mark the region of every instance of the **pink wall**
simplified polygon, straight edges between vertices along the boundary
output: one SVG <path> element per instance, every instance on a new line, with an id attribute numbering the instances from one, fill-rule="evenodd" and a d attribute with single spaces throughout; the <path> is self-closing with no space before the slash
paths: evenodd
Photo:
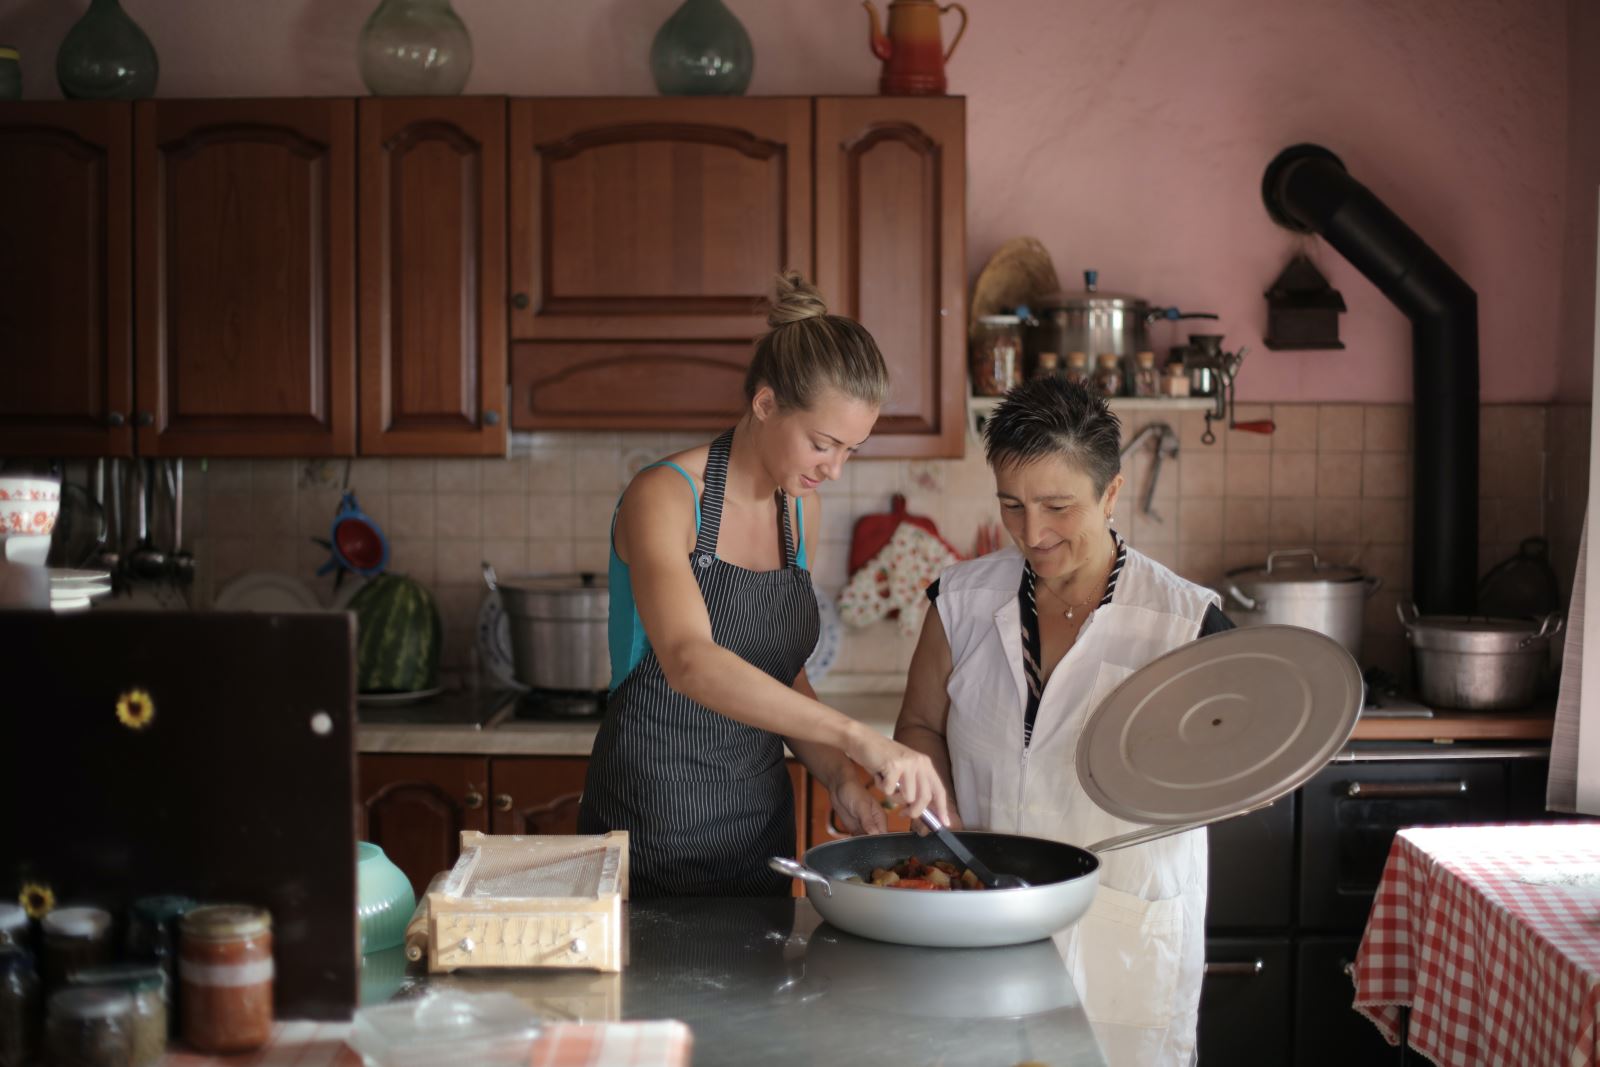
<path id="1" fill-rule="evenodd" d="M 1562 352 L 1589 341 L 1570 325 L 1584 314 L 1562 308 L 1571 266 L 1594 252 L 1563 240 L 1574 188 L 1568 168 L 1568 0 L 1202 0 L 969 0 L 974 22 L 951 65 L 951 90 L 969 96 L 969 266 L 975 272 L 1000 240 L 1023 233 L 1042 238 L 1069 286 L 1087 266 L 1100 269 L 1103 286 L 1222 315 L 1231 342 L 1250 345 L 1240 395 L 1275 400 L 1403 400 L 1410 396 L 1409 326 L 1375 290 L 1326 247 L 1312 252 L 1348 303 L 1342 353 L 1268 353 L 1261 347 L 1266 288 L 1299 244 L 1268 221 L 1257 193 L 1263 167 L 1285 145 L 1309 139 L 1331 148 L 1480 292 L 1485 400 L 1550 400 L 1568 363 Z M 371 0 L 123 0 L 162 54 L 161 96 L 358 94 L 354 41 Z M 476 40 L 475 94 L 650 94 L 647 45 L 677 0 L 456 0 Z M 875 92 L 876 66 L 866 48 L 865 17 L 854 0 L 728 0 L 753 34 L 758 57 L 752 91 L 761 95 Z M 0 37 L 21 47 L 28 96 L 54 96 L 53 52 L 85 0 L 19 0 L 0 13 Z"/>

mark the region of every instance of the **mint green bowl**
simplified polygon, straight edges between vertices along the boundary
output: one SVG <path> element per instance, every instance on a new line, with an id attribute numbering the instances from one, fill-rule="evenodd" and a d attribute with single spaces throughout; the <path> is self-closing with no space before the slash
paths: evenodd
<path id="1" fill-rule="evenodd" d="M 357 913 L 360 936 L 360 950 L 363 955 L 403 945 L 406 927 L 415 908 L 415 895 L 408 878 L 384 853 L 380 847 L 368 842 L 357 842 Z"/>

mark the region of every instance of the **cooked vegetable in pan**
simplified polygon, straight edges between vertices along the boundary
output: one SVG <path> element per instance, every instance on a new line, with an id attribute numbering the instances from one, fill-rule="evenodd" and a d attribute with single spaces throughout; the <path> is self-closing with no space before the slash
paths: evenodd
<path id="1" fill-rule="evenodd" d="M 947 860 L 936 860 L 930 865 L 913 856 L 890 868 L 874 868 L 866 881 L 856 876 L 846 880 L 889 888 L 946 891 L 960 891 L 981 890 L 987 887 L 970 871 L 962 869 Z"/>

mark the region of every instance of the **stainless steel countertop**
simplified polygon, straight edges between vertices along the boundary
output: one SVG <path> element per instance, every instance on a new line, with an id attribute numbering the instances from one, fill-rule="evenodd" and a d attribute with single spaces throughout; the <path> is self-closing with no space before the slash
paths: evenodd
<path id="1" fill-rule="evenodd" d="M 679 1019 L 691 1026 L 694 1067 L 892 1064 L 1003 1067 L 1028 1062 L 1092 1067 L 1105 1062 L 1056 947 L 1051 940 L 999 949 L 921 949 L 860 939 L 821 923 L 809 902 L 784 898 L 660 899 L 627 905 L 628 958 L 620 976 L 586 972 L 476 971 L 428 977 L 416 964 L 395 996 L 406 999 L 440 987 L 511 992 L 546 1020 Z"/>

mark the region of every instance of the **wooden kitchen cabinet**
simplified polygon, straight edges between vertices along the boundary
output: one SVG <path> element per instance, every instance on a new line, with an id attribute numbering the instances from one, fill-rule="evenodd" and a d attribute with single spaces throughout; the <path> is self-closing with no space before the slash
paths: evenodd
<path id="1" fill-rule="evenodd" d="M 364 455 L 505 455 L 506 446 L 505 139 L 506 101 L 496 97 L 394 99 L 374 97 L 359 102 L 360 452 Z"/>
<path id="2" fill-rule="evenodd" d="M 1199 1008 L 1198 1049 L 1201 1064 L 1245 1065 L 1250 1064 L 1274 1065 L 1294 1063 L 1290 1055 L 1293 1002 L 1292 945 L 1287 938 L 1258 939 L 1208 938 L 1205 945 L 1206 961 Z"/>
<path id="3" fill-rule="evenodd" d="M 492 760 L 493 806 L 490 831 L 496 834 L 541 835 L 577 833 L 578 812 L 588 761 L 585 757 L 502 757 Z"/>
<path id="4" fill-rule="evenodd" d="M 0 360 L 6 368 L 6 387 L 0 390 L 0 456 L 130 456 L 133 442 L 132 237 L 132 105 L 119 102 L 0 102 L 0 319 Z"/>
<path id="5" fill-rule="evenodd" d="M 960 457 L 964 449 L 966 388 L 965 235 L 965 99 L 957 97 L 921 98 L 855 97 L 816 100 L 816 281 L 832 312 L 858 319 L 874 336 L 890 369 L 891 392 L 863 456 Z"/>
<path id="6" fill-rule="evenodd" d="M 166 100 L 139 102 L 134 109 L 135 278 L 138 450 L 145 455 L 351 455 L 356 446 L 355 275 L 355 101 L 336 99 Z"/>
<path id="7" fill-rule="evenodd" d="M 416 893 L 422 895 L 433 875 L 452 866 L 458 857 L 460 833 L 465 830 L 489 831 L 489 760 L 483 757 L 462 756 L 362 754 L 358 766 L 358 836 L 379 846 L 410 880 Z"/>

